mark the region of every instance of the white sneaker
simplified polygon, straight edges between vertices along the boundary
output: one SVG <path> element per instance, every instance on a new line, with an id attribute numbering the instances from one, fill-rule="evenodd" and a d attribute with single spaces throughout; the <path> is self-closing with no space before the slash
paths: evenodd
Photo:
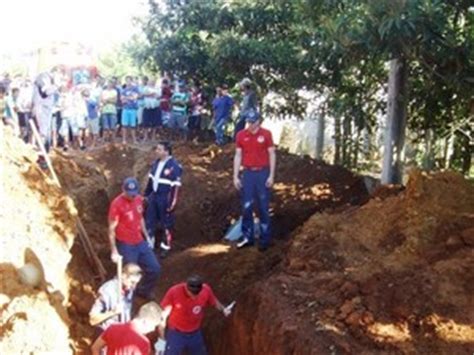
<path id="1" fill-rule="evenodd" d="M 238 244 L 237 242 L 237 248 L 239 249 L 247 247 L 253 246 L 253 242 L 252 244 L 247 238 L 243 238 Z"/>

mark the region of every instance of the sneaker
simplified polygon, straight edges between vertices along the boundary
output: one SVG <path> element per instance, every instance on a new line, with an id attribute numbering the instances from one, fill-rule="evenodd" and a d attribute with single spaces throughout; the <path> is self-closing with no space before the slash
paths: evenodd
<path id="1" fill-rule="evenodd" d="M 258 249 L 260 252 L 264 252 L 268 250 L 268 246 L 267 245 L 263 245 L 261 243 L 258 247 Z"/>
<path id="2" fill-rule="evenodd" d="M 254 243 L 249 241 L 247 238 L 243 238 L 238 244 L 237 242 L 237 249 L 241 249 L 247 247 L 253 246 Z"/>

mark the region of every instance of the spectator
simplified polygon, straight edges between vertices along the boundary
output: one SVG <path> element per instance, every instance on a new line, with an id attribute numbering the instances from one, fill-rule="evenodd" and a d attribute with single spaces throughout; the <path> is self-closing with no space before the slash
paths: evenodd
<path id="1" fill-rule="evenodd" d="M 164 126 L 169 126 L 171 118 L 171 98 L 173 94 L 169 81 L 169 79 L 165 78 L 162 81 L 161 89 L 160 102 L 160 106 L 162 117 L 162 122 Z"/>
<path id="2" fill-rule="evenodd" d="M 9 112 L 8 115 L 15 133 L 15 135 L 20 136 L 20 129 L 18 116 L 19 108 L 19 89 L 15 87 L 13 88 L 12 88 L 10 97 L 7 100 L 7 108 Z"/>
<path id="3" fill-rule="evenodd" d="M 228 94 L 228 88 L 226 84 L 221 87 L 216 88 L 216 97 L 213 101 L 213 108 L 215 124 L 216 142 L 217 145 L 223 145 L 226 143 L 224 134 L 225 130 L 227 124 L 231 118 L 232 110 L 234 103 L 232 99 Z"/>
<path id="4" fill-rule="evenodd" d="M 99 104 L 96 97 L 92 97 L 90 91 L 86 89 L 82 92 L 86 103 L 87 109 L 87 115 L 86 130 L 87 138 L 89 138 L 90 147 L 92 148 L 95 147 L 96 142 L 99 131 L 99 117 L 98 106 Z"/>
<path id="5" fill-rule="evenodd" d="M 243 97 L 240 108 L 239 117 L 235 127 L 234 136 L 234 140 L 236 137 L 238 132 L 245 128 L 245 117 L 248 111 L 252 110 L 257 112 L 257 97 L 255 93 L 252 89 L 252 83 L 250 79 L 244 78 L 239 85 L 243 93 Z"/>
<path id="6" fill-rule="evenodd" d="M 113 142 L 114 133 L 117 125 L 117 116 L 118 110 L 117 108 L 118 94 L 114 80 L 115 79 L 111 79 L 108 83 L 107 87 L 102 91 L 100 100 L 101 106 L 101 120 L 103 131 L 105 141 Z"/>
<path id="7" fill-rule="evenodd" d="M 202 92 L 200 87 L 198 83 L 195 83 L 192 90 L 191 97 L 191 103 L 190 101 L 191 109 L 191 113 L 188 125 L 190 137 L 192 140 L 201 127 L 201 116 L 203 107 L 203 103 Z"/>
<path id="8" fill-rule="evenodd" d="M 162 125 L 160 104 L 159 95 L 160 95 L 159 90 L 160 91 L 156 84 L 155 80 L 151 79 L 148 83 L 143 89 L 144 100 L 143 119 L 143 126 L 145 130 L 144 135 L 145 140 L 151 140 L 155 139 L 158 132 L 158 128 Z"/>
<path id="9" fill-rule="evenodd" d="M 138 101 L 139 93 L 138 88 L 134 85 L 132 76 L 127 76 L 126 81 L 125 88 L 121 92 L 121 98 L 123 107 L 122 110 L 122 116 L 121 120 L 123 132 L 122 133 L 122 140 L 123 144 L 127 144 L 127 133 L 130 129 L 131 133 L 133 142 L 135 144 L 137 143 L 136 136 L 137 119 Z"/>
<path id="10" fill-rule="evenodd" d="M 187 134 L 188 109 L 190 102 L 190 95 L 187 90 L 185 82 L 180 82 L 178 86 L 178 91 L 174 93 L 171 99 L 172 109 L 171 122 L 170 126 L 178 136 L 178 137 L 185 138 Z"/>
<path id="11" fill-rule="evenodd" d="M 79 128 L 76 115 L 74 108 L 74 96 L 73 92 L 67 90 L 66 86 L 62 86 L 60 89 L 60 95 L 58 103 L 61 115 L 62 121 L 59 133 L 62 137 L 64 141 L 64 150 L 68 150 L 69 146 L 73 148 L 80 148 L 79 133 Z M 72 143 L 70 138 L 72 135 Z"/>
<path id="12" fill-rule="evenodd" d="M 30 80 L 24 80 L 20 86 L 20 90 L 18 100 L 18 108 L 19 106 L 18 116 L 21 136 L 25 142 L 32 142 L 32 137 L 30 133 L 29 119 L 32 118 L 32 105 L 33 89 Z"/>

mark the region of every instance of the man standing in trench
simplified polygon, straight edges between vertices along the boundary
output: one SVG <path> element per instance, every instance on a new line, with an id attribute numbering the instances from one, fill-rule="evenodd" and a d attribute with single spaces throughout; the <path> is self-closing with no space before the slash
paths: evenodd
<path id="1" fill-rule="evenodd" d="M 193 355 L 205 355 L 207 353 L 204 341 L 201 331 L 201 324 L 203 320 L 205 307 L 214 307 L 221 312 L 227 317 L 231 314 L 233 304 L 225 307 L 221 304 L 214 294 L 210 286 L 203 282 L 202 278 L 198 275 L 188 277 L 187 282 L 180 283 L 170 288 L 166 293 L 160 304 L 163 309 L 162 317 L 163 321 L 162 328 L 166 325 L 166 330 L 165 334 L 166 344 L 165 355 L 180 355 L 185 351 Z"/>
<path id="2" fill-rule="evenodd" d="M 163 233 L 160 245 L 161 253 L 161 257 L 166 257 L 171 248 L 172 234 L 175 219 L 174 212 L 178 202 L 178 195 L 181 184 L 182 167 L 172 155 L 172 148 L 170 142 L 161 142 L 157 144 L 156 150 L 157 160 L 154 162 L 150 171 L 148 183 L 144 193 L 147 203 L 147 207 L 145 216 L 147 232 L 150 237 L 151 245 L 154 248 L 156 230 L 158 223 L 162 226 Z"/>
<path id="3" fill-rule="evenodd" d="M 146 240 L 144 240 L 142 233 L 145 234 L 146 239 L 150 239 L 146 229 L 143 217 L 143 199 L 139 194 L 139 186 L 138 181 L 131 177 L 124 180 L 122 188 L 123 192 L 112 201 L 109 211 L 109 239 L 111 247 L 111 255 L 112 261 L 116 262 L 121 254 L 124 264 L 133 263 L 138 264 L 144 272 L 143 278 L 137 288 L 136 294 L 150 300 L 154 298 L 153 291 L 159 275 L 160 270 L 160 266 L 153 251 Z"/>
<path id="4" fill-rule="evenodd" d="M 267 250 L 269 246 L 271 236 L 269 206 L 271 188 L 274 182 L 275 169 L 276 163 L 276 155 L 271 132 L 265 129 L 260 126 L 260 116 L 258 112 L 252 109 L 245 114 L 244 119 L 249 127 L 239 132 L 236 137 L 236 150 L 234 158 L 234 186 L 241 192 L 242 210 L 242 230 L 243 238 L 237 245 L 238 249 L 254 245 L 254 222 L 253 218 L 254 202 L 256 200 L 258 204 L 261 231 L 259 245 L 259 250 L 263 252 Z M 239 176 L 241 166 L 243 166 L 242 178 Z"/>

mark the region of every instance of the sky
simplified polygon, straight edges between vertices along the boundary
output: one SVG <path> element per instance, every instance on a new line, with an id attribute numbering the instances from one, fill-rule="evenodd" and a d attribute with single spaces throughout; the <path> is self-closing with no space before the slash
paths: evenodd
<path id="1" fill-rule="evenodd" d="M 80 42 L 85 45 L 94 47 L 99 50 L 104 47 L 125 41 L 130 37 L 134 30 L 131 19 L 135 16 L 146 13 L 146 0 L 2 0 L 2 36 L 0 36 L 0 53 L 32 50 L 39 47 L 45 43 L 56 41 Z"/>

